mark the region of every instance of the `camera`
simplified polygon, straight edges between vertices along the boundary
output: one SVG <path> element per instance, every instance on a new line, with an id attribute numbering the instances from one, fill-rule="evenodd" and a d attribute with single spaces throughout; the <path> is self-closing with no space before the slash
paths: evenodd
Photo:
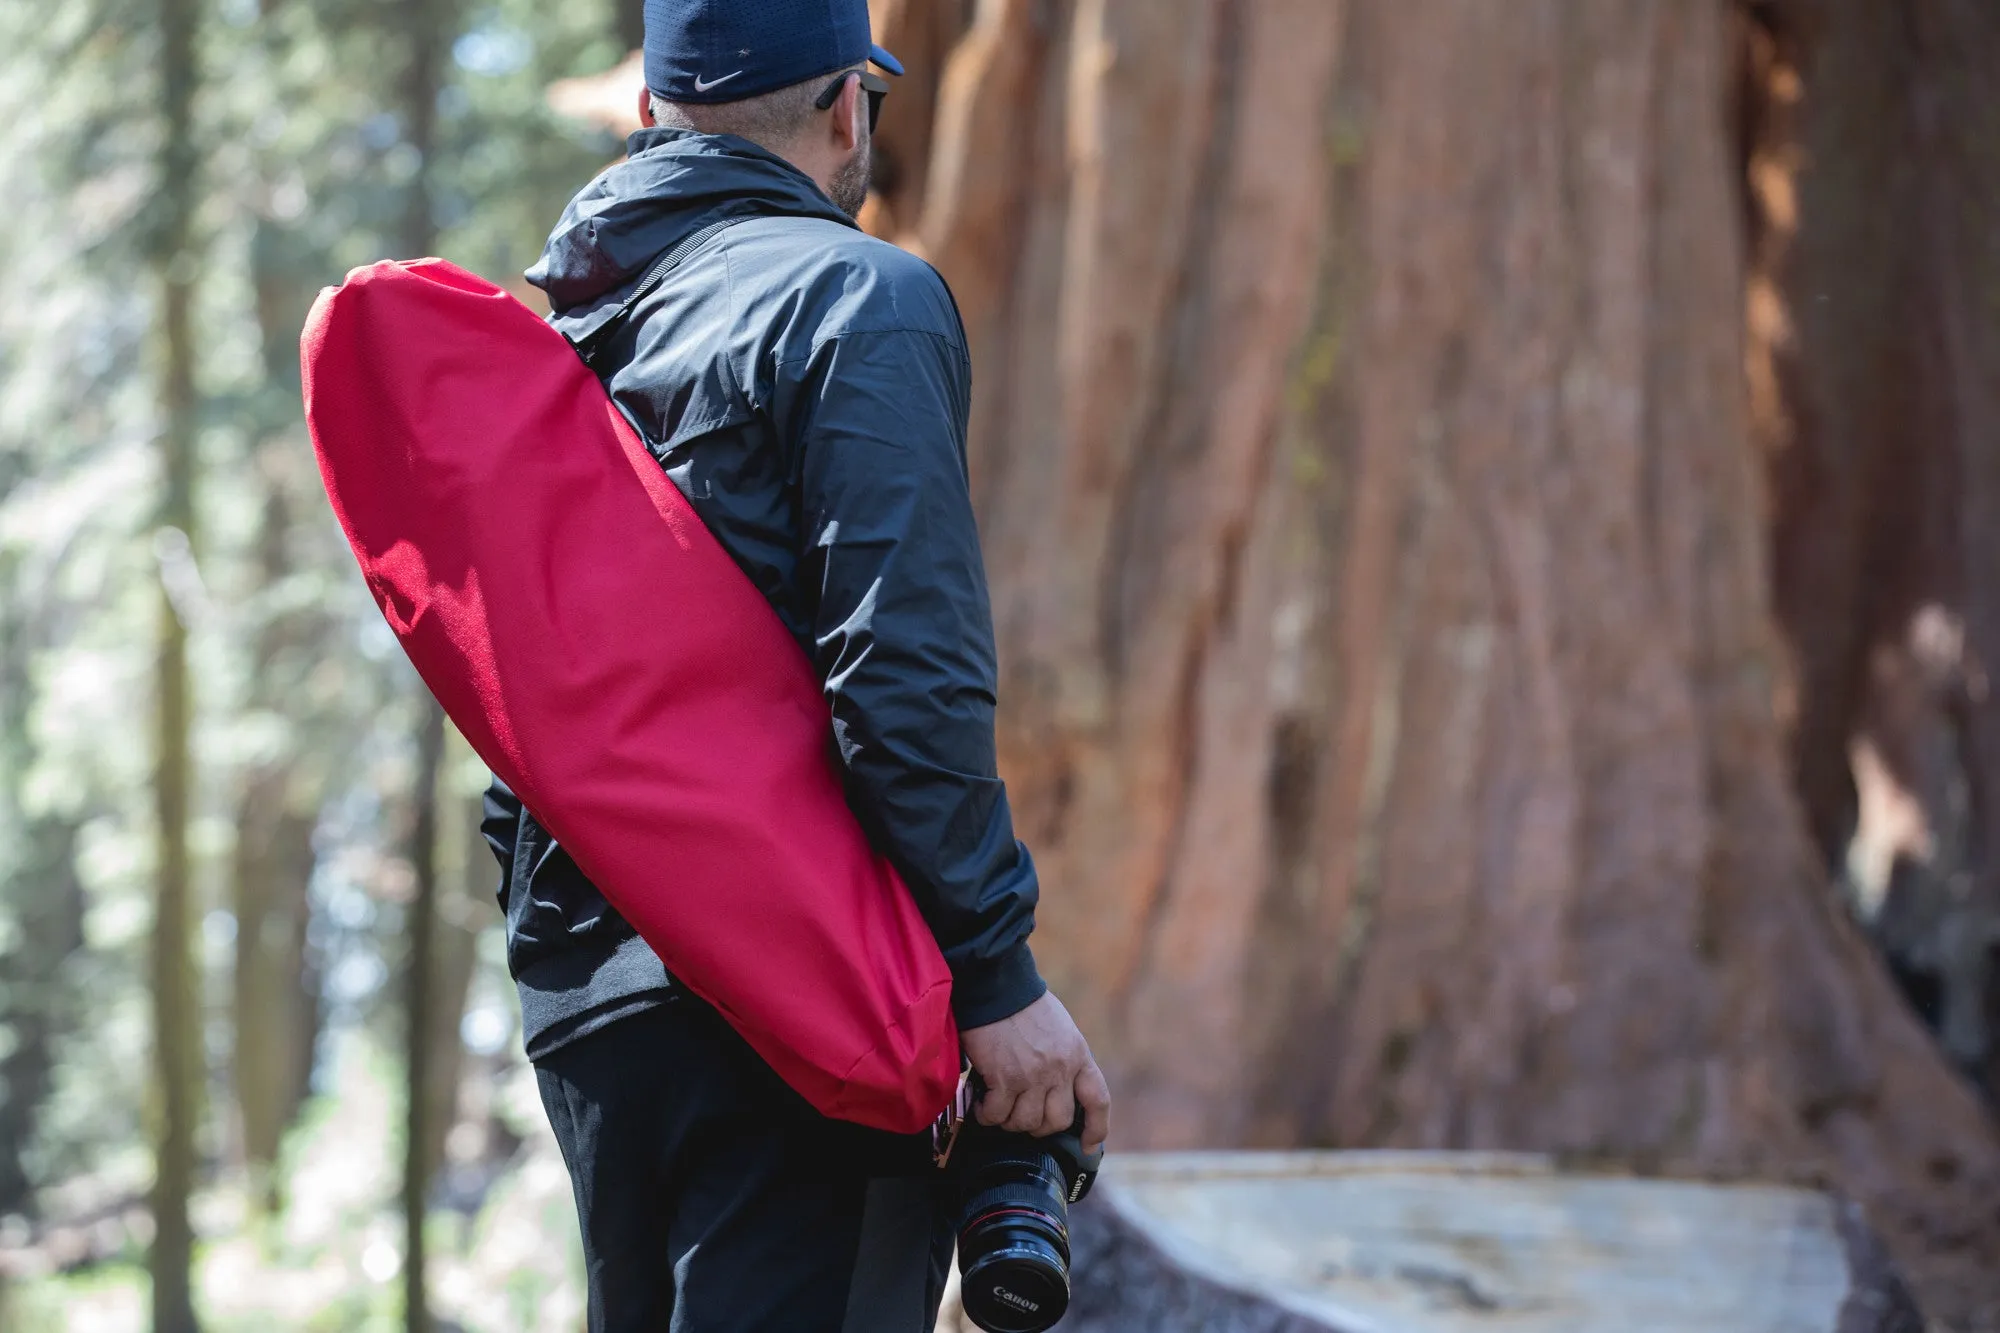
<path id="1" fill-rule="evenodd" d="M 1068 1207 L 1087 1195 L 1102 1164 L 1103 1148 L 1086 1154 L 1082 1145 L 1083 1116 L 1081 1111 L 1065 1133 L 1043 1138 L 983 1126 L 967 1115 L 959 1119 L 941 1155 L 959 1192 L 958 1260 L 961 1276 L 961 1300 L 966 1317 L 988 1333 L 1043 1333 L 1061 1319 L 1070 1301 Z M 974 1081 L 965 1105 L 976 1104 L 980 1090 Z"/>

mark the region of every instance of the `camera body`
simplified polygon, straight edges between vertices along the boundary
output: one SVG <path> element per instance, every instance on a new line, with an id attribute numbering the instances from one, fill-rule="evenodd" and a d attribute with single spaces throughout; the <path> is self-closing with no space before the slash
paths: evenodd
<path id="1" fill-rule="evenodd" d="M 946 1149 L 946 1168 L 959 1191 L 958 1261 L 961 1275 L 961 1299 L 966 1316 L 987 1333 L 1041 1333 L 1055 1324 L 1067 1309 L 1070 1293 L 1068 1207 L 1087 1195 L 1102 1164 L 1103 1148 L 1086 1154 L 1082 1145 L 1083 1118 L 1080 1110 L 1074 1123 L 1062 1134 L 1041 1138 L 987 1127 L 966 1116 L 955 1127 L 955 1141 Z"/>

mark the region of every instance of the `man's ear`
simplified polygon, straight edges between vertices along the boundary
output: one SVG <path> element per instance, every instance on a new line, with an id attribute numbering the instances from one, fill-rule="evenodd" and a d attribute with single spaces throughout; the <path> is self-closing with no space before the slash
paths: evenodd
<path id="1" fill-rule="evenodd" d="M 652 107 L 652 96 L 649 88 L 642 84 L 638 91 L 638 116 L 640 124 L 644 127 L 653 127 L 657 124 Z"/>
<path id="2" fill-rule="evenodd" d="M 858 77 L 850 76 L 845 78 L 842 89 L 832 108 L 831 122 L 834 148 L 843 157 L 854 152 L 860 142 L 862 118 L 866 115 L 865 92 Z"/>

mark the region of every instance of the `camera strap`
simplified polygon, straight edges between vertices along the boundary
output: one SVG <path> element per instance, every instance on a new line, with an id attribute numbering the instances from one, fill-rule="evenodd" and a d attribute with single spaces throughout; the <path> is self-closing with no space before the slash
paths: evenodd
<path id="1" fill-rule="evenodd" d="M 983 1086 L 974 1073 L 969 1060 L 964 1060 L 958 1086 L 951 1102 L 932 1125 L 933 1160 L 939 1169 L 946 1168 L 961 1131 L 971 1115 L 974 1104 L 983 1093 Z"/>

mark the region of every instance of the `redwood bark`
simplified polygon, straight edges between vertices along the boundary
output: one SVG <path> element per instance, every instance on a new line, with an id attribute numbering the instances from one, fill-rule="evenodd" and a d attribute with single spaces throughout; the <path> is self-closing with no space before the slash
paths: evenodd
<path id="1" fill-rule="evenodd" d="M 931 109 L 935 104 L 941 75 L 951 51 L 972 19 L 973 0 L 870 0 L 874 39 L 902 60 L 906 73 L 892 82 L 893 94 L 874 136 L 872 191 L 862 222 L 874 234 L 893 237 L 913 230 L 926 193 L 934 127 Z"/>
<path id="2" fill-rule="evenodd" d="M 2000 1181 L 2000 1142 L 1838 911 L 1792 784 L 1771 593 L 1765 479 L 1745 406 L 1745 245 L 1729 9 L 1670 0 L 1342 5 L 1320 0 L 985 0 L 945 70 L 917 244 L 954 283 L 977 367 L 972 460 L 1003 660 L 1002 765 L 1047 886 L 1037 955 L 1100 1049 L 1116 1089 L 1120 1146 L 1299 1144 L 1534 1148 L 1710 1169 L 1830 1173 L 1873 1210 L 1939 1314 L 1971 1328 L 2000 1293 L 2000 1232 L 1987 1201 Z"/>
<path id="3" fill-rule="evenodd" d="M 1268 765 L 1272 523 L 1260 520 L 1285 488 L 1276 447 L 1288 360 L 1309 308 L 1323 211 L 1324 101 L 1338 45 L 1339 7 L 1302 0 L 1261 5 L 986 4 L 947 71 L 922 242 L 953 283 L 968 323 L 976 368 L 973 462 L 1003 658 L 1003 758 L 1023 829 L 1049 882 L 1040 953 L 1081 1018 L 1122 1065 L 1139 1114 L 1126 1121 L 1151 1143 L 1211 1139 L 1242 1053 L 1239 1026 L 1253 920 L 1265 853 L 1261 790 Z M 1202 1074 L 1193 1085 L 1140 1091 L 1156 1060 Z"/>

